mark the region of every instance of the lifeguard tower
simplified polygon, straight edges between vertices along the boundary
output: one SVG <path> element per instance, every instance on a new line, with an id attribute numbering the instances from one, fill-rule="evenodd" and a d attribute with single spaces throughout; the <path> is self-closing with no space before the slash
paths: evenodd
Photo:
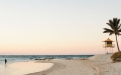
<path id="1" fill-rule="evenodd" d="M 108 39 L 104 41 L 102 41 L 106 43 L 102 46 L 105 48 L 105 49 L 105 53 L 109 54 L 107 53 L 113 53 L 113 49 L 115 46 L 115 45 L 111 43 L 115 41 L 113 41 L 108 38 Z M 109 50 L 106 50 L 108 48 L 110 48 L 110 52 Z"/>

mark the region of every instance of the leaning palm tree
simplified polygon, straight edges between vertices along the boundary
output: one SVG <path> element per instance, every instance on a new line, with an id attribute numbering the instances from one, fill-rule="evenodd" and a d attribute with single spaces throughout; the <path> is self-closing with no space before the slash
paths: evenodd
<path id="1" fill-rule="evenodd" d="M 120 19 L 114 18 L 112 19 L 114 20 L 109 20 L 109 23 L 105 23 L 110 26 L 110 27 L 112 29 L 104 28 L 104 32 L 102 33 L 109 33 L 109 35 L 115 34 L 116 40 L 118 51 L 120 51 L 118 43 L 117 36 L 118 34 L 118 36 L 121 35 L 120 33 L 121 31 L 121 24 L 118 23 L 120 23 Z"/>

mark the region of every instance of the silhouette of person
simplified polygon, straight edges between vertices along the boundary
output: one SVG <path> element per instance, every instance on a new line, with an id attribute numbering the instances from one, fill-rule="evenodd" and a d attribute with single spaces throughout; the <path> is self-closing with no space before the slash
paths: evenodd
<path id="1" fill-rule="evenodd" d="M 7 61 L 5 58 L 5 63 L 6 65 Z"/>

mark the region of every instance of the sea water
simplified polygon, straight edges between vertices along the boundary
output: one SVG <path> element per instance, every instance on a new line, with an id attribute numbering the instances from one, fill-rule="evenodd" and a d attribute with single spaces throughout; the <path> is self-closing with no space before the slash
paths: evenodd
<path id="1" fill-rule="evenodd" d="M 5 59 L 6 58 L 9 64 L 10 63 L 17 62 L 26 61 L 38 59 L 48 58 L 59 59 L 73 58 L 87 58 L 92 56 L 94 55 L 0 55 L 0 64 L 3 63 L 4 63 Z"/>
<path id="2" fill-rule="evenodd" d="M 59 59 L 74 58 L 88 58 L 94 55 L 0 55 L 0 75 L 23 75 L 31 73 L 38 72 L 45 70 L 53 66 L 53 63 L 36 63 L 32 60 L 39 59 L 48 58 Z M 7 64 L 5 64 L 5 57 L 7 60 Z"/>

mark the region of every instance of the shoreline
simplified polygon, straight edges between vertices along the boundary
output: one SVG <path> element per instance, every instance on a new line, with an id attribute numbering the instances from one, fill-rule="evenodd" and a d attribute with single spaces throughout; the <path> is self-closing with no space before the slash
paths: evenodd
<path id="1" fill-rule="evenodd" d="M 35 64 L 36 63 L 51 63 L 55 64 L 51 67 L 45 70 L 38 72 L 26 74 L 27 75 L 46 75 L 50 73 L 51 72 L 56 69 L 56 70 L 61 69 L 62 69 L 66 66 L 60 63 L 54 62 L 51 61 L 51 62 L 47 60 L 36 60 Z"/>
<path id="2" fill-rule="evenodd" d="M 121 68 L 121 62 L 116 63 L 112 63 L 110 57 L 113 54 L 104 54 L 100 55 L 96 55 L 90 58 L 89 59 L 89 60 L 73 59 L 60 59 L 58 60 L 54 59 L 47 61 L 49 60 L 39 60 L 35 62 L 40 63 L 38 62 L 42 63 L 40 62 L 45 63 L 55 63 L 53 64 L 55 65 L 50 68 L 44 71 L 40 72 L 39 72 L 28 74 L 26 75 L 121 75 L 121 70 L 120 72 Z"/>
<path id="3" fill-rule="evenodd" d="M 29 61 L 25 62 L 17 62 L 4 64 L 0 65 L 1 66 L 0 69 L 0 75 L 24 75 L 30 73 L 35 73 L 36 72 L 45 70 L 52 67 L 54 64 L 52 63 L 42 63 L 38 64 L 40 63 L 35 63 L 35 61 Z"/>
<path id="4" fill-rule="evenodd" d="M 83 74 L 85 73 L 87 75 L 91 75 L 95 74 L 95 70 L 94 69 L 90 67 L 85 65 L 86 64 L 82 64 L 85 62 L 81 62 L 84 60 L 78 59 L 58 59 L 60 60 L 53 59 L 55 60 L 45 61 L 47 60 L 43 61 L 37 61 L 39 64 L 39 62 L 42 63 L 40 62 L 45 63 L 54 63 L 54 67 L 53 65 L 51 68 L 44 71 L 32 73 L 30 74 L 26 74 L 29 75 L 75 75 L 73 74 L 77 75 L 80 75 L 80 73 Z M 88 72 L 86 72 L 87 70 L 88 68 Z"/>

